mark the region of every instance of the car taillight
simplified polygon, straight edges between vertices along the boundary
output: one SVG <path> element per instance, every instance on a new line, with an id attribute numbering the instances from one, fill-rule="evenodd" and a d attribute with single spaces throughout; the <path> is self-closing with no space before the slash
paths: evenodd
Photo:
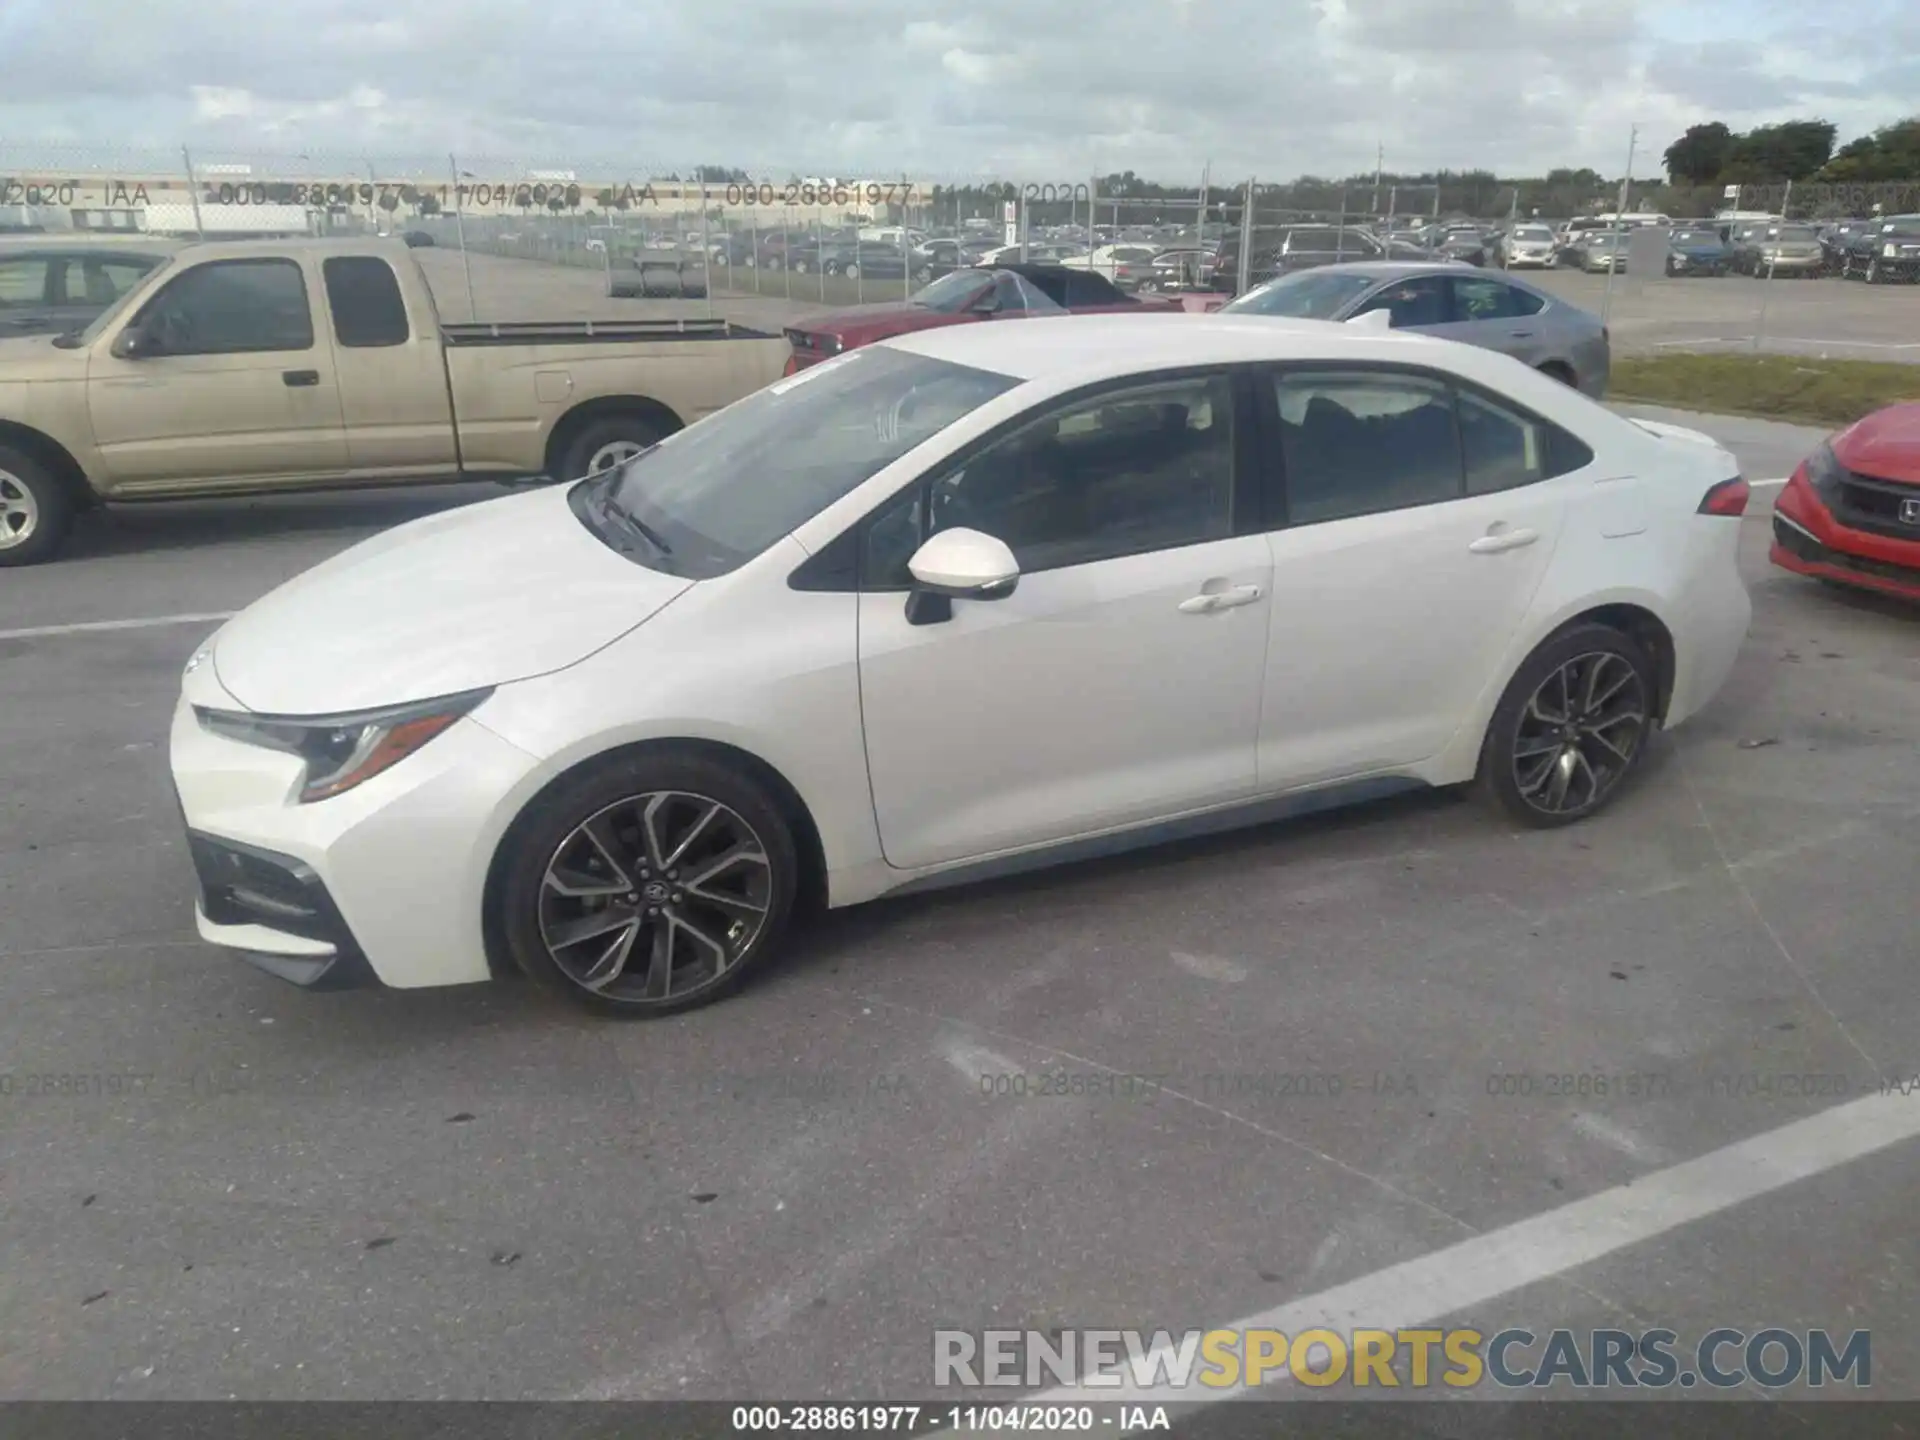
<path id="1" fill-rule="evenodd" d="M 1751 491 L 1748 482 L 1740 475 L 1713 485 L 1704 496 L 1698 508 L 1698 513 L 1739 518 L 1746 513 Z"/>
<path id="2" fill-rule="evenodd" d="M 783 369 L 783 377 L 795 375 L 801 367 L 799 356 L 791 353 Z"/>

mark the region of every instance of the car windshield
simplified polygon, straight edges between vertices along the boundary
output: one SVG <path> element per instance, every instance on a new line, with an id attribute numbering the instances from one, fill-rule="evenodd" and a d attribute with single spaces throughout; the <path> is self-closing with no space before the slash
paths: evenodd
<path id="1" fill-rule="evenodd" d="M 1021 381 L 1011 377 L 875 345 L 862 348 L 773 384 L 662 441 L 607 475 L 582 481 L 570 496 L 576 514 L 600 539 L 650 568 L 700 580 L 726 573 L 758 554 L 889 464 Z"/>
<path id="2" fill-rule="evenodd" d="M 1223 307 L 1223 313 L 1252 314 L 1296 318 L 1331 319 L 1376 283 L 1376 276 L 1339 272 L 1323 268 L 1299 271 L 1264 284 Z"/>
<path id="3" fill-rule="evenodd" d="M 1675 231 L 1672 238 L 1676 243 L 1699 244 L 1720 244 L 1720 237 L 1715 230 L 1700 228 L 1688 228 Z"/>
<path id="4" fill-rule="evenodd" d="M 1551 230 L 1543 226 L 1523 226 L 1517 228 L 1512 232 L 1515 239 L 1532 243 L 1543 243 L 1550 242 L 1553 237 Z"/>
<path id="5" fill-rule="evenodd" d="M 1790 243 L 1808 243 L 1816 241 L 1818 237 L 1817 231 L 1811 226 L 1784 226 L 1771 229 L 1767 232 L 1767 239 Z"/>
<path id="6" fill-rule="evenodd" d="M 962 269 L 953 272 L 927 285 L 909 297 L 909 304 L 943 313 L 961 313 L 980 298 L 992 281 L 989 273 L 974 269 Z"/>

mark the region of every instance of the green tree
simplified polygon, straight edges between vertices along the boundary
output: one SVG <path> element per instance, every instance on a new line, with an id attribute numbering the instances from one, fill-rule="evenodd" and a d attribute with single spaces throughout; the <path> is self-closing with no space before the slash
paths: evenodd
<path id="1" fill-rule="evenodd" d="M 1881 128 L 1871 135 L 1858 138 L 1841 147 L 1818 175 L 1820 180 L 1838 182 L 1870 182 L 1920 179 L 1920 115 Z"/>
<path id="2" fill-rule="evenodd" d="M 1819 172 L 1833 156 L 1836 127 L 1825 120 L 1799 120 L 1755 129 L 1735 136 L 1719 178 L 1724 183 L 1762 183 L 1786 180 L 1805 181 Z"/>
<path id="3" fill-rule="evenodd" d="M 1706 185 L 1717 180 L 1728 161 L 1735 138 L 1726 124 L 1716 121 L 1691 126 L 1663 152 L 1667 173 L 1675 184 Z"/>

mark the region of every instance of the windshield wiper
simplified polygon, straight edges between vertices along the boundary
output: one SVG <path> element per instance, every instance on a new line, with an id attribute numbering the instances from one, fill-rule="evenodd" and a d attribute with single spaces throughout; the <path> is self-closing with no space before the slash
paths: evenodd
<path id="1" fill-rule="evenodd" d="M 628 509 L 618 504 L 614 497 L 617 484 L 615 480 L 609 482 L 602 491 L 600 509 L 604 517 L 615 521 L 644 540 L 663 557 L 673 554 L 671 545 L 653 528 Z"/>

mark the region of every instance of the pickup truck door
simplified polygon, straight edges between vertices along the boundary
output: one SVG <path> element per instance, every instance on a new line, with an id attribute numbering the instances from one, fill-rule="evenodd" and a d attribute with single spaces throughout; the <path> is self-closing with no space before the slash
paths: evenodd
<path id="1" fill-rule="evenodd" d="M 88 410 L 109 493 L 131 494 L 202 480 L 220 489 L 338 477 L 347 467 L 347 451 L 331 344 L 317 325 L 306 267 L 290 257 L 214 259 L 187 267 L 162 285 L 124 326 L 104 336 L 88 361 Z M 131 353 L 114 354 L 131 335 L 140 342 Z"/>
<path id="2" fill-rule="evenodd" d="M 320 262 L 350 465 L 354 478 L 396 478 L 410 474 L 445 475 L 459 467 L 453 412 L 439 320 L 425 298 L 410 311 L 398 272 L 386 257 L 372 254 L 330 256 Z"/>

